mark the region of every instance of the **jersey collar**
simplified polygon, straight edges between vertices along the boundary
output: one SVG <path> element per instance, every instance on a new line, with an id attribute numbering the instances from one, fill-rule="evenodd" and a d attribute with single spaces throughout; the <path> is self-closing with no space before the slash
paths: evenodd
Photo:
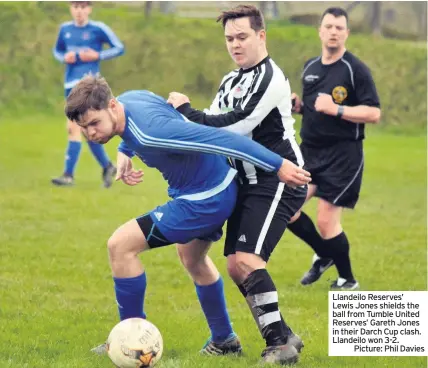
<path id="1" fill-rule="evenodd" d="M 268 55 L 257 64 L 252 67 L 246 69 L 240 68 L 239 71 L 241 73 L 247 73 L 252 71 L 268 61 L 270 58 L 270 56 Z"/>

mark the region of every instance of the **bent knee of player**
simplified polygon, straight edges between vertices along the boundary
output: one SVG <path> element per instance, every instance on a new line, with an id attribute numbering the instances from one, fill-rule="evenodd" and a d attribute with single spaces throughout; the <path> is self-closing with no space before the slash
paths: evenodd
<path id="1" fill-rule="evenodd" d="M 236 255 L 236 268 L 241 278 L 246 279 L 250 273 L 258 269 L 266 268 L 266 264 L 261 257 L 253 253 L 237 252 Z"/>
<path id="2" fill-rule="evenodd" d="M 145 250 L 150 249 L 144 235 L 139 226 L 136 220 L 132 220 L 117 229 L 110 237 L 107 242 L 108 251 L 111 262 L 128 258 L 135 257 L 139 253 Z"/>
<path id="3" fill-rule="evenodd" d="M 110 261 L 113 263 L 120 259 L 125 257 L 128 252 L 126 248 L 126 244 L 124 240 L 121 235 L 119 235 L 116 230 L 116 232 L 108 239 L 107 243 L 107 247 Z"/>
<path id="4" fill-rule="evenodd" d="M 323 214 L 322 214 L 318 216 L 317 223 L 318 228 L 320 233 L 323 238 L 329 238 L 333 237 L 337 235 L 341 232 L 341 224 L 340 219 Z"/>
<path id="5" fill-rule="evenodd" d="M 240 285 L 243 281 L 241 274 L 237 267 L 236 260 L 236 255 L 232 254 L 234 255 L 229 255 L 227 258 L 227 270 L 230 277 L 235 283 L 235 284 Z"/>
<path id="6" fill-rule="evenodd" d="M 68 138 L 71 140 L 77 141 L 81 141 L 81 128 L 75 123 L 69 120 L 67 122 L 67 130 Z"/>

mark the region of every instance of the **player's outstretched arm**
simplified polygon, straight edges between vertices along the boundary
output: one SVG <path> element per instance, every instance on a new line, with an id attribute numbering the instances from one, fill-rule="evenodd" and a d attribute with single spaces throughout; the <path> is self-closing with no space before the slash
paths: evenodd
<path id="1" fill-rule="evenodd" d="M 302 185 L 311 181 L 310 174 L 293 163 L 289 160 L 285 160 L 280 156 L 248 138 L 223 130 L 203 126 L 189 122 L 185 123 L 179 119 L 164 119 L 158 121 L 143 132 L 139 132 L 141 142 L 145 145 L 167 149 L 177 149 L 209 153 L 218 154 L 248 162 L 268 172 L 277 172 L 280 180 L 291 186 Z"/>
<path id="2" fill-rule="evenodd" d="M 183 115 L 188 119 L 194 122 L 204 125 L 219 128 L 223 128 L 229 131 L 242 135 L 246 135 L 254 130 L 273 109 L 283 100 L 289 100 L 291 109 L 291 94 L 289 82 L 283 77 L 272 78 L 261 85 L 267 84 L 267 88 L 259 88 L 242 100 L 235 109 L 229 112 L 220 114 L 208 114 L 191 107 L 189 98 L 182 94 L 175 92 L 171 92 L 168 99 L 168 103 L 172 105 Z"/>

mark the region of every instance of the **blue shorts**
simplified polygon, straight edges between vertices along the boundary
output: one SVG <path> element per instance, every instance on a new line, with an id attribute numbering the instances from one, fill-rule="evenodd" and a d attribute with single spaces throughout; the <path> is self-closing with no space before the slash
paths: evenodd
<path id="1" fill-rule="evenodd" d="M 73 88 L 67 88 L 69 89 L 65 89 L 64 92 L 65 98 L 67 98 L 70 93 L 72 89 Z"/>
<path id="2" fill-rule="evenodd" d="M 184 244 L 189 242 L 194 239 L 200 239 L 214 242 L 219 240 L 223 234 L 222 227 L 233 211 L 236 203 L 238 188 L 235 178 L 226 188 L 219 193 L 209 198 L 200 200 L 194 200 L 179 198 L 170 201 L 165 204 L 154 209 L 149 214 L 156 227 L 169 242 L 170 244 L 177 243 Z"/>

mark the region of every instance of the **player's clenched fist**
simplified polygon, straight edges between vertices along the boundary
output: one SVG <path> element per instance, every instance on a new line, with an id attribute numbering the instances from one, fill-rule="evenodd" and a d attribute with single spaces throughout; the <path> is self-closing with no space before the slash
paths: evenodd
<path id="1" fill-rule="evenodd" d="M 64 55 L 64 62 L 68 64 L 72 64 L 76 63 L 76 53 L 72 51 L 68 52 Z"/>
<path id="2" fill-rule="evenodd" d="M 174 108 L 177 108 L 182 105 L 190 102 L 190 100 L 186 95 L 176 92 L 171 92 L 167 101 L 167 103 L 171 104 Z"/>

